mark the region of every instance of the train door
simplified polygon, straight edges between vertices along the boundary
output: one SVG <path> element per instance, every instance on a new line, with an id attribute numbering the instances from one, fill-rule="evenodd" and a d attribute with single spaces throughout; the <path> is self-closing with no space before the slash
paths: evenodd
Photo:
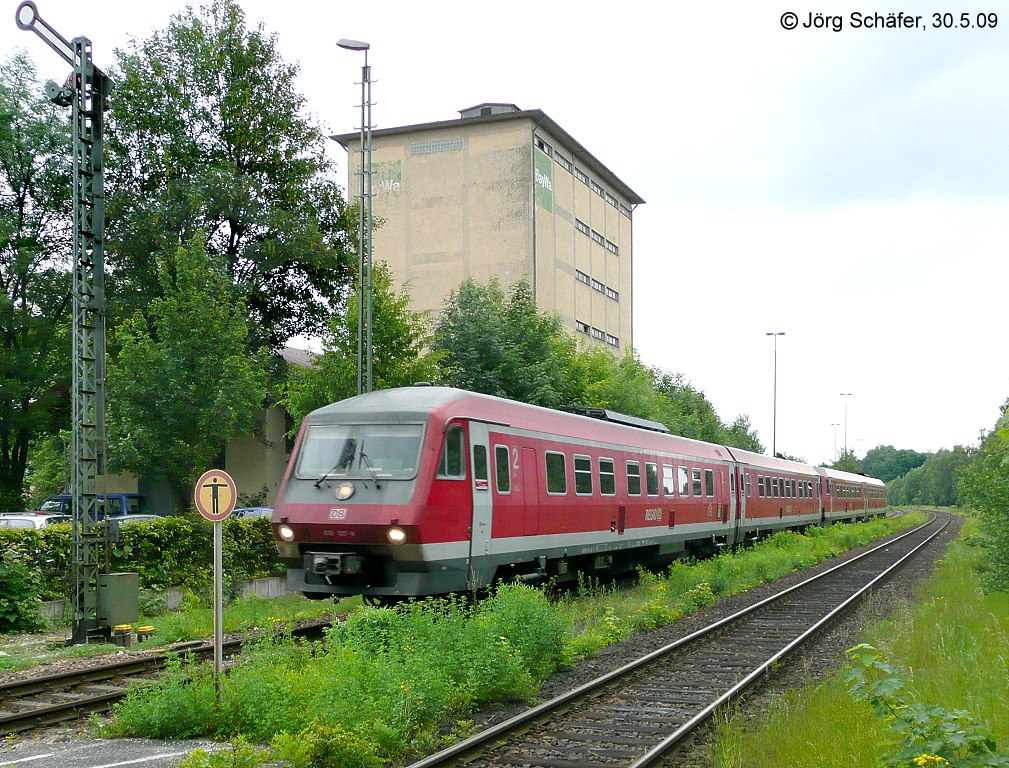
<path id="1" fill-rule="evenodd" d="M 493 576 L 492 567 L 483 563 L 490 551 L 493 496 L 491 492 L 489 458 L 489 431 L 487 423 L 469 422 L 472 495 L 473 502 L 469 557 L 469 572 L 471 588 L 478 588 L 489 583 Z"/>
<path id="2" fill-rule="evenodd" d="M 522 504 L 522 535 L 534 535 L 538 534 L 539 498 L 540 481 L 539 476 L 539 465 L 536 458 L 536 451 L 532 448 L 521 448 L 521 472 Z"/>
<path id="3" fill-rule="evenodd" d="M 745 473 L 737 463 L 730 467 L 730 519 L 733 523 L 733 533 L 730 542 L 735 545 L 741 542 L 742 538 L 741 530 L 745 514 L 745 484 L 744 477 Z"/>

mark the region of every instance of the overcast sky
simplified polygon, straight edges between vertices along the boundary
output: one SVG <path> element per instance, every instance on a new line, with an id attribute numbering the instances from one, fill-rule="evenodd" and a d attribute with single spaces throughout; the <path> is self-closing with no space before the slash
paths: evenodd
<path id="1" fill-rule="evenodd" d="M 772 444 L 773 347 L 767 331 L 785 331 L 778 340 L 776 449 L 819 464 L 847 444 L 860 456 L 879 443 L 925 451 L 976 443 L 980 430 L 992 427 L 1009 392 L 1009 355 L 1006 350 L 1007 224 L 1009 220 L 1009 2 L 995 2 L 968 14 L 973 28 L 934 28 L 932 12 L 949 12 L 958 25 L 962 8 L 923 8 L 915 29 L 853 28 L 851 11 L 889 13 L 885 4 L 781 0 L 777 3 L 531 2 L 414 2 L 290 3 L 242 0 L 248 23 L 276 33 L 284 58 L 301 63 L 300 88 L 315 115 L 332 133 L 357 130 L 361 55 L 334 46 L 341 36 L 368 41 L 373 75 L 373 120 L 377 128 L 456 118 L 460 109 L 491 100 L 545 111 L 648 202 L 634 212 L 634 342 L 644 363 L 682 374 L 709 397 L 724 421 L 748 413 L 769 453 Z M 40 15 L 67 38 L 87 35 L 97 64 L 110 69 L 115 49 L 164 26 L 182 3 L 37 1 Z M 64 79 L 67 67 L 37 37 L 14 26 L 14 0 L 1 0 L 0 54 L 22 46 L 34 57 L 43 78 Z M 811 12 L 841 17 L 841 28 L 803 28 Z M 792 11 L 799 27 L 785 30 L 781 14 Z M 333 145 L 346 184 L 344 150 Z"/>

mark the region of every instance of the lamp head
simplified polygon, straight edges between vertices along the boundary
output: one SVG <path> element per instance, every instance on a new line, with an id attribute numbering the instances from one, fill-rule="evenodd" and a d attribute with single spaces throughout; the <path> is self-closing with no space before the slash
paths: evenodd
<path id="1" fill-rule="evenodd" d="M 350 50 L 361 51 L 366 51 L 370 49 L 370 44 L 366 42 L 343 38 L 337 41 L 338 48 L 339 47 Z"/>

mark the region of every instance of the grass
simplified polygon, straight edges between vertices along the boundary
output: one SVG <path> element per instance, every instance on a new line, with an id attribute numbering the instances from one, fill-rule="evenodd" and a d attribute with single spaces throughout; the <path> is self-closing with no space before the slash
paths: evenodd
<path id="1" fill-rule="evenodd" d="M 891 618 L 867 629 L 864 641 L 879 649 L 880 656 L 898 669 L 901 678 L 909 687 L 912 701 L 952 710 L 964 709 L 1005 752 L 1009 752 L 1009 602 L 1007 593 L 982 595 L 975 576 L 980 551 L 971 544 L 969 534 L 951 545 L 936 576 L 920 589 L 914 602 L 901 607 Z M 841 675 L 835 675 L 816 685 L 780 696 L 756 723 L 728 714 L 717 721 L 711 765 L 717 768 L 765 768 L 787 765 L 799 768 L 830 765 L 880 766 L 887 753 L 899 744 L 895 733 L 877 720 L 867 702 L 855 702 L 849 694 Z"/>

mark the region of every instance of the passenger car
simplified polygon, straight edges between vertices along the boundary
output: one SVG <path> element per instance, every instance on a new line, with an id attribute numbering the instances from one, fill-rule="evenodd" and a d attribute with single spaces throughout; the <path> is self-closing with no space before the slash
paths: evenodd
<path id="1" fill-rule="evenodd" d="M 262 517 L 271 517 L 273 512 L 273 507 L 263 506 L 254 506 L 234 509 L 231 516 L 238 519 Z"/>
<path id="2" fill-rule="evenodd" d="M 37 514 L 28 513 L 30 514 L 8 514 L 0 515 L 0 528 L 19 529 L 41 529 L 53 524 L 66 523 L 70 523 L 73 519 L 67 515 Z"/>

